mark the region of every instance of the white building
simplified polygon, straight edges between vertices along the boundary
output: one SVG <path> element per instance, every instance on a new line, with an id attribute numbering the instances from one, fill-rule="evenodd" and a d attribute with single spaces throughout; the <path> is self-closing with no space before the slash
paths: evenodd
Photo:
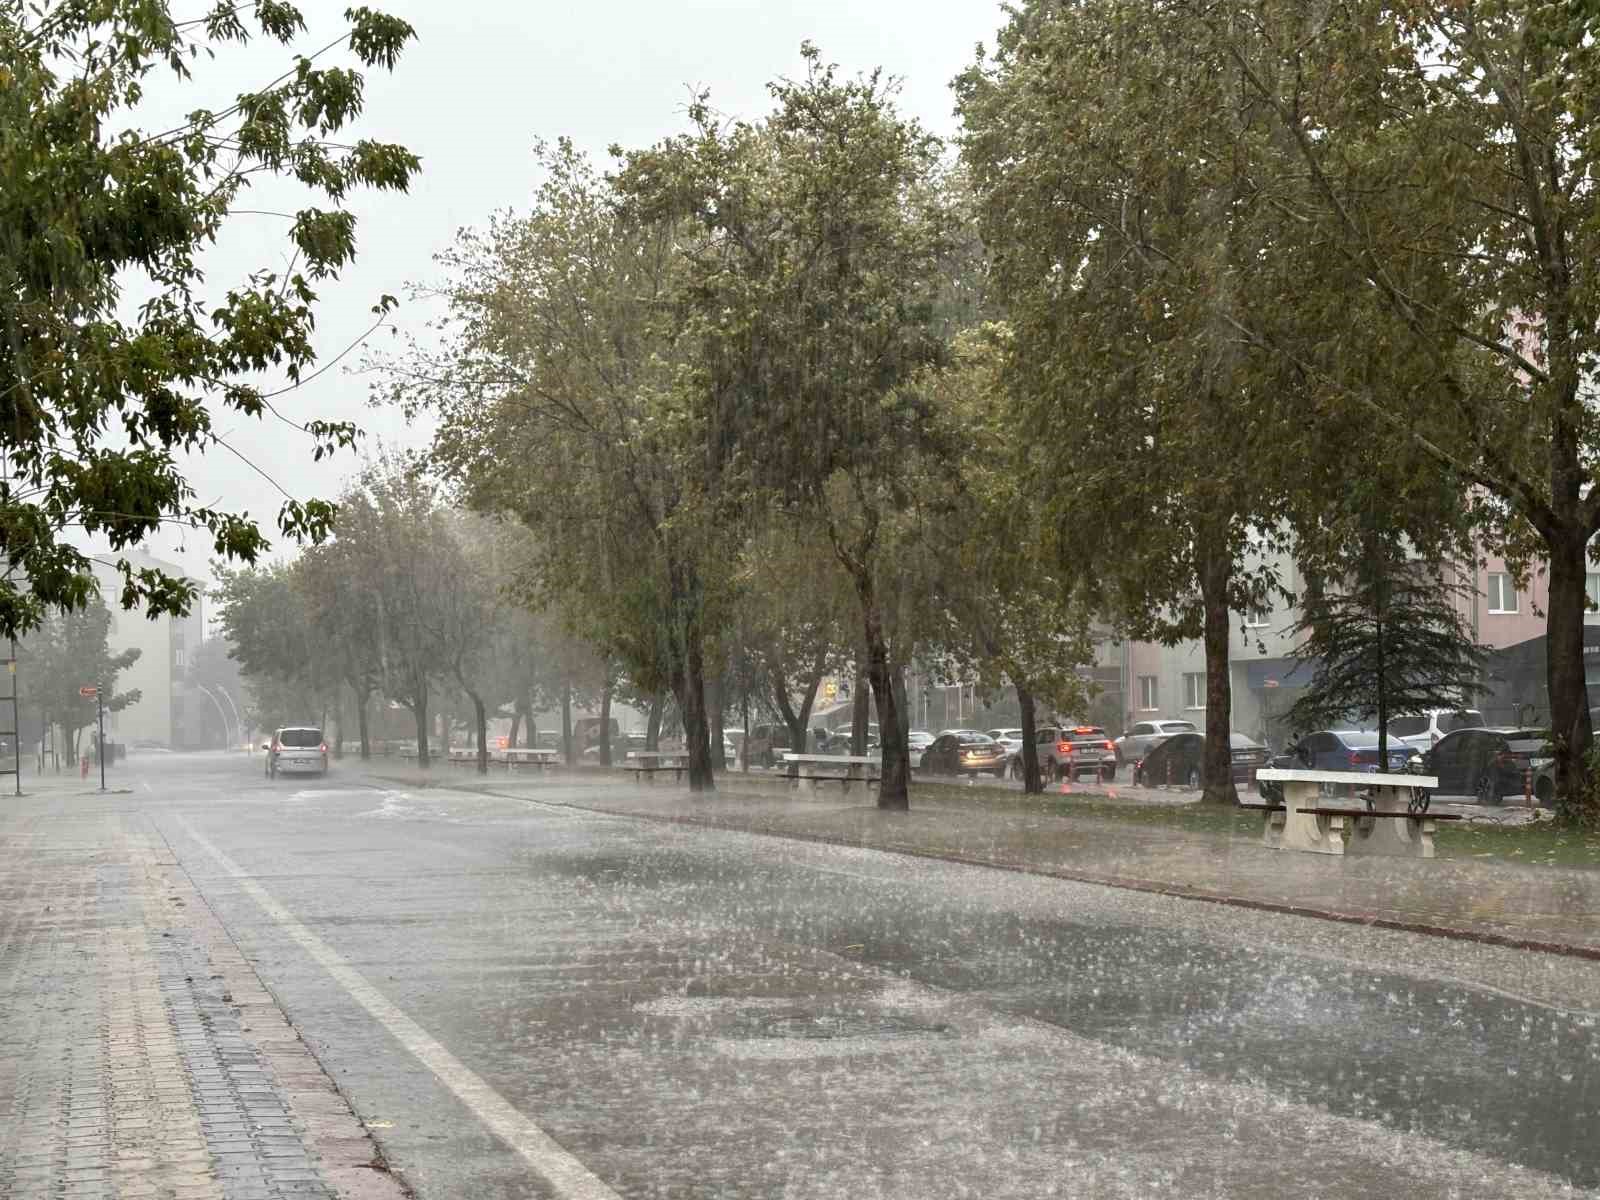
<path id="1" fill-rule="evenodd" d="M 96 564 L 95 573 L 112 618 L 108 644 L 113 654 L 132 648 L 140 649 L 139 660 L 117 677 L 116 690 L 122 692 L 137 688 L 142 693 L 139 701 L 120 712 L 107 714 L 107 738 L 124 743 L 145 741 L 176 748 L 186 746 L 191 725 L 187 709 L 195 692 L 184 684 L 189 654 L 203 640 L 202 599 L 197 597 L 188 616 L 151 619 L 144 610 L 124 611 L 120 606 L 121 575 L 111 567 Z M 137 568 L 152 568 L 186 579 L 183 568 L 132 548 L 119 554 Z"/>

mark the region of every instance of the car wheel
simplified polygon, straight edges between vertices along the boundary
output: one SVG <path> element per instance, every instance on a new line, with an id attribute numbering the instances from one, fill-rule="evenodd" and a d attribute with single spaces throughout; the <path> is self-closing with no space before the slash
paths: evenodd
<path id="1" fill-rule="evenodd" d="M 1198 768 L 1191 768 L 1187 774 L 1186 780 L 1188 790 L 1192 791 L 1199 790 L 1201 786 L 1201 777 Z"/>
<path id="2" fill-rule="evenodd" d="M 1479 778 L 1475 791 L 1475 796 L 1478 803 L 1487 806 L 1499 806 L 1502 802 L 1502 798 L 1499 793 L 1494 772 L 1486 772 Z"/>
<path id="3" fill-rule="evenodd" d="M 1117 764 L 1113 763 L 1108 767 L 1103 768 L 1102 773 L 1104 781 L 1110 782 L 1115 780 L 1117 772 Z"/>
<path id="4" fill-rule="evenodd" d="M 772 769 L 775 764 L 774 756 L 770 750 L 763 750 L 760 756 L 760 765 L 766 769 Z"/>
<path id="5" fill-rule="evenodd" d="M 1547 776 L 1539 778 L 1535 786 L 1535 796 L 1540 807 L 1547 808 L 1553 807 L 1554 797 L 1554 787 L 1553 780 Z"/>
<path id="6" fill-rule="evenodd" d="M 1025 777 L 1025 773 L 1023 764 L 1020 758 L 1012 761 L 1009 772 L 1010 776 L 1013 780 L 1022 781 Z"/>

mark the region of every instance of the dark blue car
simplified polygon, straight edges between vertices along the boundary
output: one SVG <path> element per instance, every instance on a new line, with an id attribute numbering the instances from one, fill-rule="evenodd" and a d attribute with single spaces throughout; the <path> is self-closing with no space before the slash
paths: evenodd
<path id="1" fill-rule="evenodd" d="M 1365 774 L 1378 773 L 1378 734 L 1374 731 L 1348 731 L 1323 731 L 1305 735 L 1272 760 L 1272 768 L 1347 772 Z M 1391 737 L 1387 749 L 1387 773 L 1405 774 L 1422 759 L 1417 749 Z M 1282 792 L 1275 783 L 1261 782 L 1257 788 L 1265 798 L 1282 803 Z"/>

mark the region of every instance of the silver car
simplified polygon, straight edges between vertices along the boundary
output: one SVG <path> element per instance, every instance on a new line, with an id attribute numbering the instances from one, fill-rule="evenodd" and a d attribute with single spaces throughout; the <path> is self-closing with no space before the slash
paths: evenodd
<path id="1" fill-rule="evenodd" d="M 278 773 L 306 773 L 326 775 L 328 767 L 328 748 L 321 729 L 313 727 L 286 727 L 276 730 L 268 747 L 266 765 L 267 778 L 275 778 Z"/>
<path id="2" fill-rule="evenodd" d="M 1149 752 L 1168 738 L 1179 733 L 1197 732 L 1196 726 L 1191 721 L 1161 719 L 1137 722 L 1123 736 L 1116 739 L 1114 743 L 1117 764 L 1136 763 L 1146 757 Z"/>

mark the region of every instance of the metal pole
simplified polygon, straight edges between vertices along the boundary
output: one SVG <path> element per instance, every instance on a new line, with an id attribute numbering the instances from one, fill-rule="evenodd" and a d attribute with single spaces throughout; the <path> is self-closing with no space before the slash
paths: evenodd
<path id="1" fill-rule="evenodd" d="M 231 696 L 221 684 L 217 684 L 216 689 L 227 702 L 234 715 L 236 737 L 239 745 L 243 747 L 242 728 L 242 718 Z"/>
<path id="2" fill-rule="evenodd" d="M 106 745 L 104 735 L 103 685 L 96 689 L 98 737 L 98 754 L 100 769 L 100 789 L 103 793 L 106 789 L 105 769 Z"/>

